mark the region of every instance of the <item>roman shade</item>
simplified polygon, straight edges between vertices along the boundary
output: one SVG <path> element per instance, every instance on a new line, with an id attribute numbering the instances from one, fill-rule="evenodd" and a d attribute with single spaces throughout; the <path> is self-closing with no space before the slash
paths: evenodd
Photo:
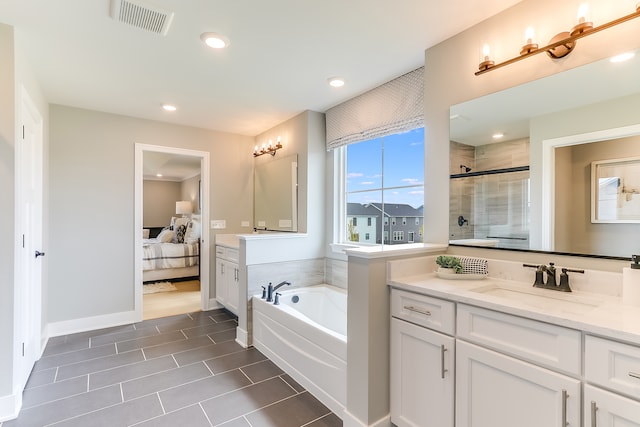
<path id="1" fill-rule="evenodd" d="M 424 126 L 424 66 L 414 70 L 343 103 L 329 109 L 326 113 L 326 125 L 327 151 L 348 144 L 407 131 Z"/>

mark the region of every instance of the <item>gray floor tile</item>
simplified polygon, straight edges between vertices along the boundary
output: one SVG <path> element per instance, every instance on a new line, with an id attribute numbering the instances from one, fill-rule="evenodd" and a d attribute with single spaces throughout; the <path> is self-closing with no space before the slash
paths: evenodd
<path id="1" fill-rule="evenodd" d="M 136 425 L 136 427 L 174 427 L 178 426 L 191 427 L 209 427 L 211 426 L 200 406 L 196 404 L 162 416 Z"/>
<path id="2" fill-rule="evenodd" d="M 109 334 L 100 336 L 92 337 L 91 340 L 91 347 L 97 347 L 97 346 L 115 343 L 120 341 L 124 341 L 151 336 L 158 335 L 159 331 L 155 328 L 146 328 L 148 329 L 135 330 L 135 329 L 126 331 L 119 333 Z"/>
<path id="3" fill-rule="evenodd" d="M 128 364 L 139 362 L 144 360 L 144 356 L 141 350 L 129 352 L 93 359 L 60 367 L 57 376 L 57 381 L 104 370 Z"/>
<path id="4" fill-rule="evenodd" d="M 87 375 L 68 380 L 56 382 L 38 387 L 31 388 L 24 391 L 23 396 L 23 408 L 27 408 L 31 407 L 52 401 L 83 393 L 87 391 Z"/>
<path id="5" fill-rule="evenodd" d="M 177 330 L 187 329 L 196 327 L 203 326 L 215 323 L 214 320 L 207 316 L 204 316 L 193 319 L 189 318 L 190 319 L 177 320 L 173 322 L 169 322 L 158 325 L 158 328 L 161 333 Z"/>
<path id="6" fill-rule="evenodd" d="M 212 342 L 207 336 L 190 339 L 187 339 L 170 343 L 163 344 L 151 347 L 144 348 L 143 350 L 147 359 L 163 356 L 191 349 L 207 346 L 212 344 Z"/>
<path id="7" fill-rule="evenodd" d="M 249 377 L 252 382 L 258 382 L 281 375 L 285 373 L 270 360 L 266 360 L 261 362 L 246 366 L 240 369 Z"/>
<path id="8" fill-rule="evenodd" d="M 218 344 L 213 344 L 191 350 L 175 353 L 174 357 L 177 363 L 181 366 L 218 357 L 233 353 L 245 351 L 244 348 L 234 341 L 229 341 Z"/>
<path id="9" fill-rule="evenodd" d="M 300 393 L 306 390 L 290 376 L 288 374 L 284 374 L 280 377 L 286 382 L 295 390 L 299 393 Z"/>
<path id="10" fill-rule="evenodd" d="M 132 330 L 134 330 L 133 324 L 129 324 L 125 325 L 111 327 L 88 331 L 72 334 L 65 336 L 65 342 L 71 342 L 71 341 L 94 337 L 120 333 Z"/>
<path id="11" fill-rule="evenodd" d="M 83 338 L 67 342 L 63 342 L 56 344 L 50 345 L 48 343 L 43 353 L 43 357 L 75 351 L 89 348 L 90 339 L 87 337 L 83 337 Z"/>
<path id="12" fill-rule="evenodd" d="M 204 363 L 199 363 L 151 375 L 122 383 L 122 392 L 125 400 L 129 400 L 149 394 L 154 393 L 211 376 L 211 373 Z"/>
<path id="13" fill-rule="evenodd" d="M 240 417 L 220 425 L 217 427 L 251 427 L 251 426 L 247 420 L 243 417 Z"/>
<path id="14" fill-rule="evenodd" d="M 103 346 L 56 355 L 41 358 L 34 366 L 34 371 L 38 371 L 49 368 L 62 366 L 88 360 L 115 354 L 116 352 L 115 344 L 113 344 Z"/>
<path id="15" fill-rule="evenodd" d="M 236 370 L 200 380 L 160 392 L 160 397 L 165 410 L 169 412 L 197 403 L 240 388 L 249 385 L 250 381 L 241 372 Z"/>
<path id="16" fill-rule="evenodd" d="M 117 342 L 116 346 L 118 353 L 159 345 L 186 339 L 184 335 L 181 331 L 174 331 L 172 332 L 149 336 Z"/>
<path id="17" fill-rule="evenodd" d="M 32 372 L 29 377 L 28 381 L 24 389 L 26 389 L 52 383 L 55 379 L 55 376 L 57 372 L 57 368 L 51 368 L 46 370 L 36 371 Z"/>
<path id="18" fill-rule="evenodd" d="M 299 427 L 330 413 L 328 409 L 308 392 L 304 392 L 257 411 L 251 413 L 245 416 L 253 427 Z"/>
<path id="19" fill-rule="evenodd" d="M 327 415 L 306 425 L 305 427 L 342 427 L 343 423 L 341 419 L 333 413 Z"/>
<path id="20" fill-rule="evenodd" d="M 216 312 L 211 314 L 210 313 L 210 317 L 214 319 L 217 322 L 223 322 L 229 320 L 237 320 L 237 317 L 230 313 L 225 310 L 220 310 Z"/>
<path id="21" fill-rule="evenodd" d="M 230 329 L 225 331 L 211 334 L 207 335 L 216 343 L 219 343 L 227 341 L 231 341 L 235 340 L 236 336 L 236 329 L 234 328 L 235 329 Z"/>
<path id="22" fill-rule="evenodd" d="M 112 406 L 107 408 L 92 412 L 54 424 L 55 427 L 110 427 L 129 426 L 164 414 L 158 395 L 154 394 Z"/>
<path id="23" fill-rule="evenodd" d="M 243 351 L 234 353 L 209 360 L 205 362 L 214 374 L 216 374 L 235 369 L 248 365 L 266 360 L 267 358 L 255 348 L 250 348 Z"/>
<path id="24" fill-rule="evenodd" d="M 177 368 L 177 365 L 171 355 L 148 360 L 103 371 L 95 373 L 89 374 L 89 389 L 95 389 L 114 384 L 131 380 Z"/>
<path id="25" fill-rule="evenodd" d="M 216 333 L 232 329 L 234 332 L 238 324 L 233 320 L 228 320 L 228 321 L 217 323 L 213 323 L 202 326 L 191 328 L 183 329 L 184 334 L 189 338 Z"/>
<path id="26" fill-rule="evenodd" d="M 119 385 L 109 387 L 86 393 L 23 410 L 17 419 L 5 422 L 2 427 L 39 427 L 114 405 L 122 401 Z"/>
<path id="27" fill-rule="evenodd" d="M 211 422 L 215 425 L 225 422 L 279 401 L 295 394 L 295 391 L 279 378 L 269 380 L 240 389 L 202 402 L 201 405 Z"/>

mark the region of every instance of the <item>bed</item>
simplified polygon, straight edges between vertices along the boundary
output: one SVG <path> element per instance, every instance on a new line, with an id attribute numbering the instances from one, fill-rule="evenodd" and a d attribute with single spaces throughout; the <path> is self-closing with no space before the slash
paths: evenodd
<path id="1" fill-rule="evenodd" d="M 173 217 L 169 225 L 163 228 L 157 236 L 152 238 L 144 238 L 147 232 L 143 231 L 143 282 L 152 282 L 164 280 L 181 279 L 199 276 L 199 252 L 201 223 L 200 225 L 200 216 L 194 215 L 190 218 Z"/>

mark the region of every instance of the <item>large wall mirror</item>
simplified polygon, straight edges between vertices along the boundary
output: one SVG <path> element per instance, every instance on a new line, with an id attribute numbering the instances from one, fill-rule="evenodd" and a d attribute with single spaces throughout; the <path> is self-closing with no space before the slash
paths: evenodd
<path id="1" fill-rule="evenodd" d="M 297 192 L 298 188 L 297 181 L 297 155 L 288 155 L 290 156 L 269 158 L 255 167 L 254 182 L 254 226 L 257 230 L 274 231 L 297 231 L 298 227 L 297 214 Z"/>
<path id="2" fill-rule="evenodd" d="M 640 52 L 625 62 L 599 61 L 454 106 L 450 109 L 450 243 L 455 244 L 629 258 L 631 254 L 640 252 L 640 240 L 631 236 L 640 236 L 640 223 L 622 221 L 610 223 L 592 221 L 592 196 L 598 192 L 591 175 L 592 165 L 601 162 L 619 162 L 640 157 Z M 606 176 L 603 182 L 613 201 L 612 209 L 635 210 L 640 204 L 640 178 L 633 168 L 625 168 L 624 176 Z M 503 134 L 499 140 L 492 137 L 497 134 Z"/>

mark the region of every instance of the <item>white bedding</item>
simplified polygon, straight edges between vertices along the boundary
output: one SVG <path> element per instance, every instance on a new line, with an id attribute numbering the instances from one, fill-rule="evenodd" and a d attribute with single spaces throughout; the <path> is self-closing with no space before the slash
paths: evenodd
<path id="1" fill-rule="evenodd" d="M 199 255 L 199 246 L 197 241 L 192 243 L 158 243 L 153 239 L 144 239 L 143 250 L 143 270 L 157 270 L 161 269 L 189 267 L 198 265 Z"/>

